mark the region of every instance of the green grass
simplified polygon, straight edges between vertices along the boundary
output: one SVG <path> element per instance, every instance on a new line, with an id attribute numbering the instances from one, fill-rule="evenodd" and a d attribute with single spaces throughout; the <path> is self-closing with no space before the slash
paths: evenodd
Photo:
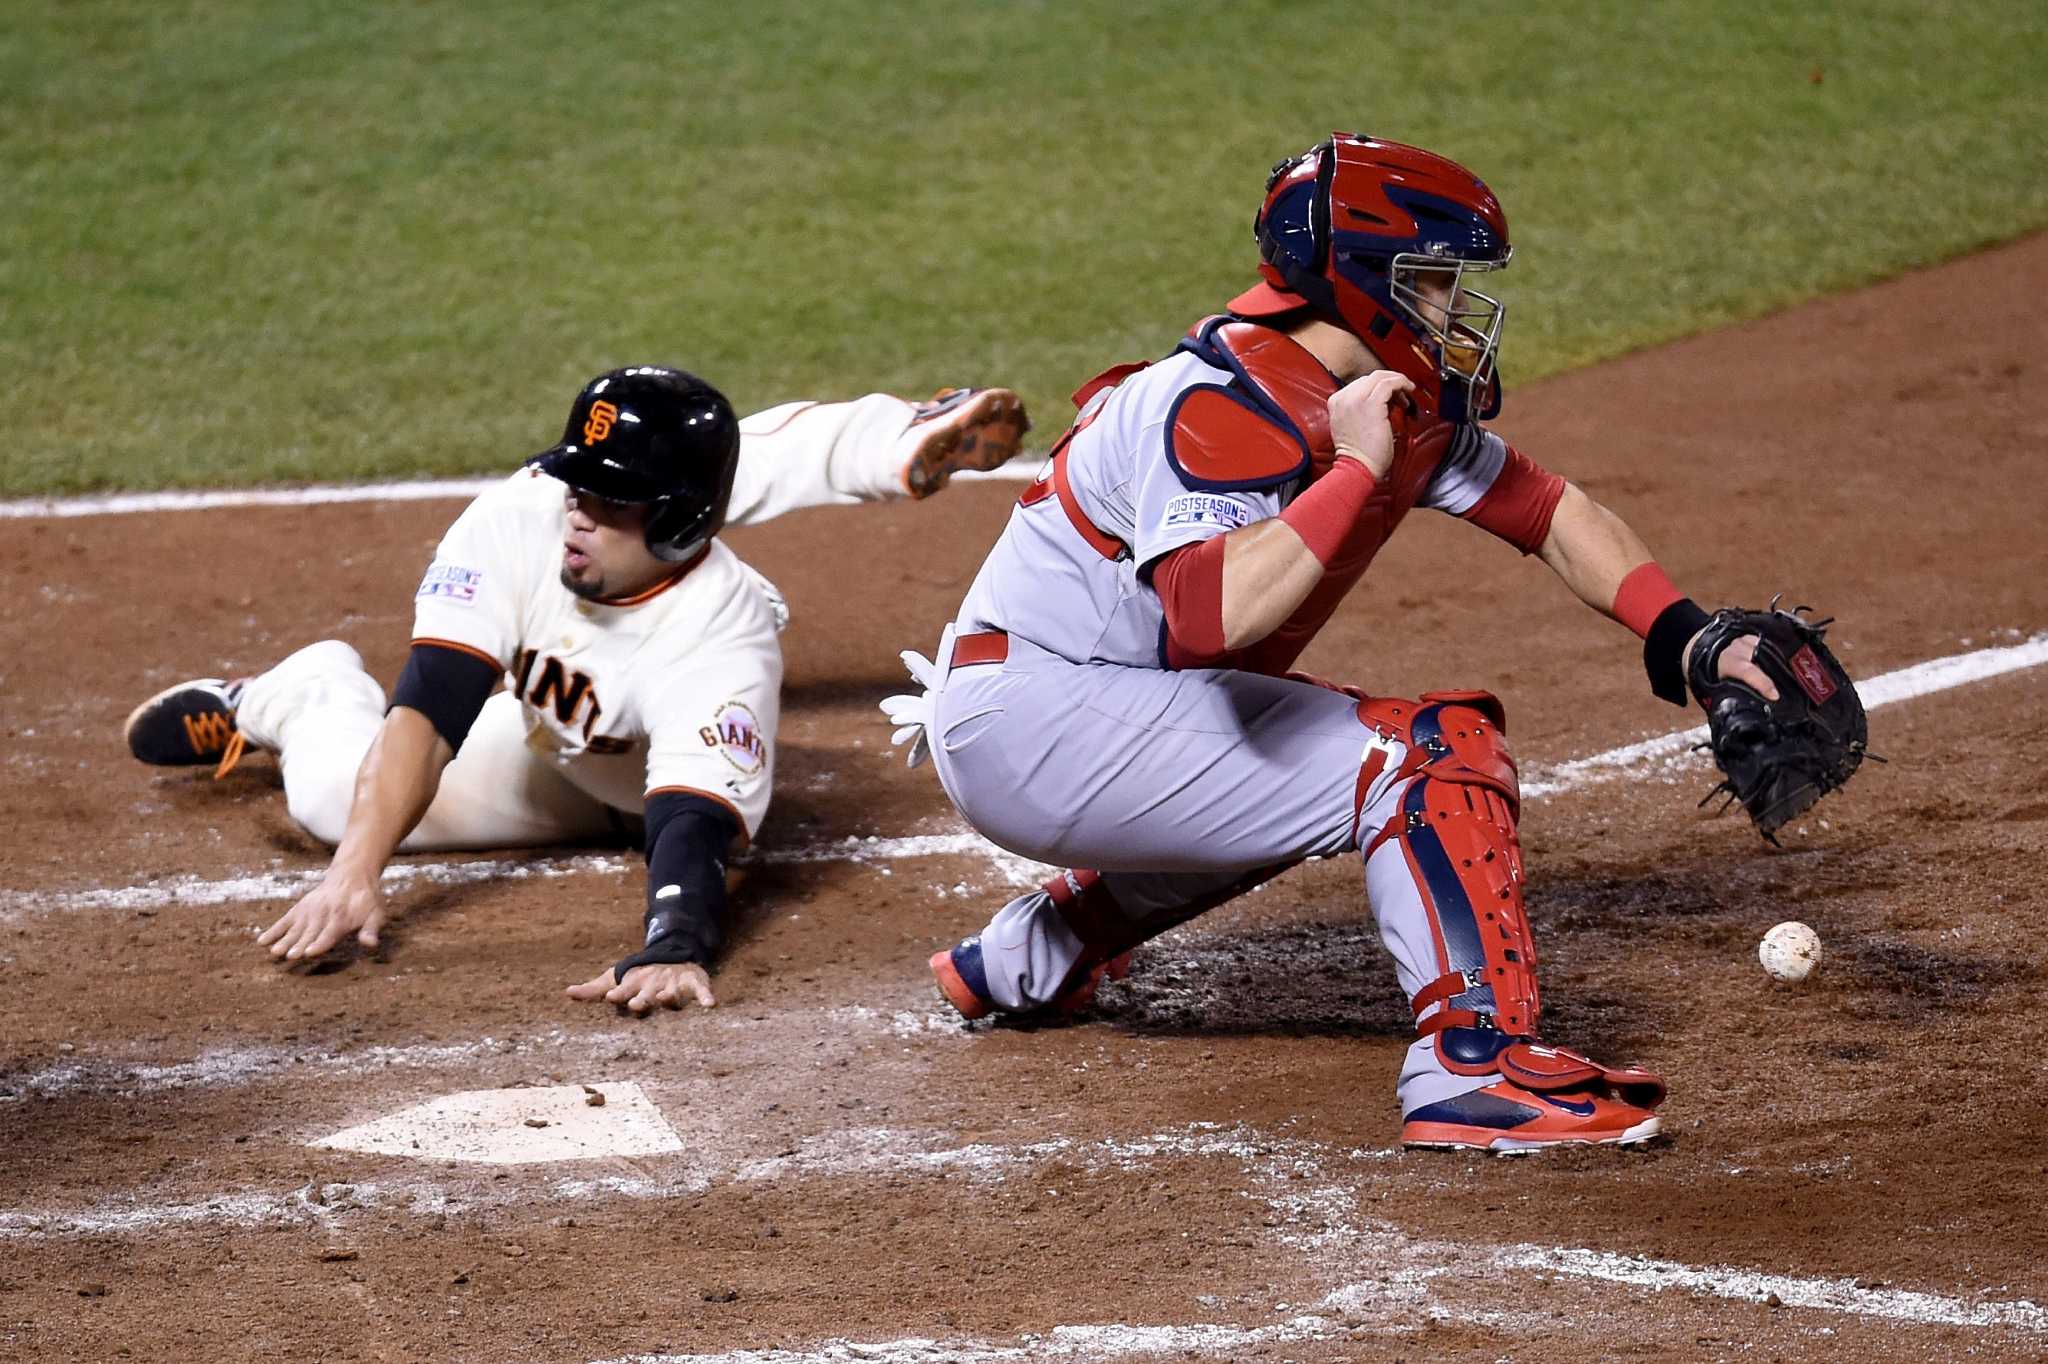
<path id="1" fill-rule="evenodd" d="M 1153 355 L 1252 276 L 1248 224 L 1269 163 L 1339 126 L 1417 141 L 1467 161 L 1502 194 L 1518 245 L 1505 369 L 1520 381 L 1960 253 L 2048 224 L 2048 55 L 2036 0 L 2009 3 L 1409 5 L 1211 2 L 849 4 L 834 0 L 607 5 L 16 0 L 0 30 L 0 387 L 14 432 L 0 493 L 422 475 L 506 467 L 553 438 L 577 384 L 599 369 L 640 360 L 684 364 L 720 382 L 741 406 L 969 381 L 1018 385 L 1053 426 L 1074 384 L 1115 360 Z"/>

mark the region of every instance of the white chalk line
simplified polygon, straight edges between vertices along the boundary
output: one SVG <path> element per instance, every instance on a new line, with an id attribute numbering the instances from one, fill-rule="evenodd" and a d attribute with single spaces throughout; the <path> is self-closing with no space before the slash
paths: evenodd
<path id="1" fill-rule="evenodd" d="M 623 1048 L 644 1044 L 642 1033 L 621 1031 L 573 1032 L 556 1028 L 545 1033 L 515 1039 L 486 1036 L 455 1043 L 381 1044 L 348 1050 L 308 1053 L 302 1049 L 270 1046 L 212 1048 L 180 1063 L 98 1056 L 60 1060 L 29 1071 L 0 1072 L 0 1103 L 58 1099 L 81 1094 L 96 1098 L 135 1098 L 170 1092 L 246 1087 L 271 1082 L 301 1083 L 308 1078 L 455 1068 L 474 1076 L 480 1062 L 547 1056 L 552 1064 L 602 1062 Z M 969 1038 L 973 1033 L 959 1016 L 923 1010 L 839 1006 L 810 1012 L 822 1034 L 875 1033 L 898 1039 Z M 752 1017 L 720 1013 L 710 1025 L 730 1033 L 760 1026 Z M 786 1023 L 792 1011 L 777 1014 Z"/>
<path id="2" fill-rule="evenodd" d="M 246 1191 L 194 1200 L 152 1203 L 139 1196 L 122 1196 L 80 1209 L 21 1209 L 0 1211 L 0 1237 L 92 1235 L 113 1232 L 140 1232 L 212 1219 L 237 1226 L 289 1226 L 358 1209 L 438 1215 L 493 1209 L 542 1199 L 577 1200 L 595 1197 L 666 1198 L 681 1189 L 702 1193 L 716 1182 L 759 1183 L 794 1177 L 850 1177 L 956 1173 L 971 1180 L 997 1180 L 1018 1169 L 1058 1158 L 1092 1169 L 1134 1170 L 1142 1161 L 1168 1155 L 1256 1159 L 1267 1149 L 1250 1130 L 1199 1123 L 1141 1138 L 1081 1142 L 1066 1138 L 1014 1145 L 983 1143 L 946 1147 L 936 1132 L 903 1128 L 847 1128 L 802 1140 L 793 1151 L 771 1158 L 744 1157 L 718 1163 L 704 1162 L 702 1154 L 635 1161 L 641 1169 L 662 1173 L 557 1178 L 514 1188 L 484 1175 L 467 1194 L 450 1192 L 445 1181 L 410 1177 L 376 1181 L 315 1183 L 280 1192 Z"/>
<path id="3" fill-rule="evenodd" d="M 1624 1255 L 1580 1247 L 1468 1244 L 1416 1238 L 1390 1222 L 1352 1219 L 1367 1164 L 1390 1159 L 1441 1159 L 1379 1150 L 1342 1150 L 1237 1125 L 1197 1123 L 1132 1139 L 1081 1141 L 1061 1136 L 1030 1143 L 945 1146 L 932 1131 L 894 1128 L 849 1129 L 807 1139 L 786 1155 L 706 1167 L 683 1158 L 637 1162 L 646 1173 L 546 1180 L 538 1187 L 478 1178 L 466 1193 L 427 1179 L 311 1183 L 281 1192 L 248 1191 L 160 1204 L 130 1196 L 75 1210 L 0 1211 L 0 1239 L 148 1233 L 198 1225 L 285 1226 L 331 1225 L 356 1213 L 453 1216 L 553 1201 L 611 1197 L 657 1199 L 734 1184 L 808 1177 L 954 1177 L 996 1182 L 1053 1162 L 1093 1173 L 1137 1171 L 1157 1159 L 1219 1158 L 1236 1164 L 1279 1227 L 1274 1239 L 1313 1266 L 1372 1266 L 1372 1274 L 1311 1292 L 1319 1310 L 1270 1325 L 1071 1326 L 1009 1342 L 911 1338 L 869 1343 L 832 1340 L 802 1351 L 630 1356 L 678 1364 L 829 1364 L 857 1360 L 920 1364 L 941 1359 L 1108 1358 L 1160 1350 L 1222 1351 L 1260 1342 L 1341 1335 L 1369 1313 L 1381 1330 L 1389 1314 L 1411 1313 L 1425 1320 L 1473 1320 L 1473 1310 L 1447 1300 L 1506 1274 L 1540 1273 L 1632 1288 L 1762 1304 L 1774 1295 L 1784 1307 L 1925 1326 L 2048 1334 L 2048 1309 L 2028 1299 L 2001 1300 L 1892 1288 L 1864 1288 L 1851 1278 L 1791 1275 Z"/>
<path id="4" fill-rule="evenodd" d="M 1043 1334 L 1023 1334 L 1010 1343 L 925 1337 L 863 1342 L 841 1339 L 800 1350 L 728 1351 L 710 1354 L 657 1353 L 622 1356 L 599 1364 L 997 1364 L 1044 1359 L 1107 1361 L 1138 1355 L 1227 1355 L 1251 1346 L 1351 1337 L 1361 1332 L 1344 1318 L 1305 1313 L 1263 1328 L 1214 1323 L 1142 1327 L 1119 1324 L 1061 1326 Z M 1774 1293 L 1786 1309 L 1806 1308 L 1910 1324 L 1984 1329 L 2011 1328 L 2035 1333 L 2046 1329 L 2043 1310 L 2030 1302 L 1971 1303 L 1931 1294 L 1858 1288 L 1851 1280 L 1794 1279 L 1719 1268 L 1707 1269 L 1581 1250 L 1513 1246 L 1493 1256 L 1492 1268 L 1537 1270 L 1661 1290 L 1677 1290 L 1742 1301 L 1767 1302 Z M 1315 1306 L 1345 1309 L 1353 1314 L 1374 1304 L 1357 1283 L 1334 1290 Z M 1424 1318 L 1475 1324 L 1484 1317 L 1511 1328 L 1519 1314 L 1423 1310 Z M 1366 1327 L 1369 1334 L 1414 1334 L 1416 1326 Z M 1414 1251 L 1456 1249 L 1415 1244 Z"/>
<path id="5" fill-rule="evenodd" d="M 188 877 L 130 887 L 76 892 L 0 891 L 0 923 L 21 915 L 102 910 L 130 910 L 283 900 L 301 895 L 319 880 L 319 871 L 305 870 L 253 874 L 217 880 Z M 740 860 L 773 865 L 843 862 L 870 864 L 931 857 L 977 857 L 991 863 L 1004 885 L 1024 887 L 1038 883 L 1051 869 L 1003 850 L 969 829 L 955 832 L 897 837 L 855 836 L 816 845 L 759 849 Z M 1707 738 L 1705 725 L 1625 745 L 1551 767 L 1532 767 L 1521 783 L 1524 798 L 1535 800 L 1630 777 L 1644 779 L 1673 773 L 1686 764 L 1706 761 L 1692 749 Z M 1868 711 L 2048 663 L 2048 633 L 2016 643 L 1939 658 L 1890 672 L 1858 685 Z M 623 874 L 628 862 L 617 856 L 397 864 L 384 873 L 387 882 L 400 887 L 418 881 L 448 885 L 592 873 Z"/>
<path id="6" fill-rule="evenodd" d="M 1342 1324 L 1314 1316 L 1305 1316 L 1258 1329 L 1227 1325 L 1132 1326 L 1116 1324 L 1056 1327 L 1044 1334 L 1027 1334 L 1006 1345 L 981 1341 L 912 1337 L 883 1342 L 834 1341 L 808 1350 L 745 1350 L 705 1354 L 645 1354 L 619 1357 L 599 1364 L 1014 1364 L 1038 1360 L 1112 1360 L 1151 1355 L 1231 1355 L 1253 1346 L 1321 1339 L 1344 1333 Z"/>
<path id="7" fill-rule="evenodd" d="M 324 869 L 297 869 L 245 874 L 221 879 L 181 876 L 124 887 L 65 892 L 13 890 L 0 892 L 0 924 L 21 917 L 93 911 L 154 911 L 177 907 L 193 908 L 294 899 L 308 892 L 324 876 Z M 1022 886 L 1040 884 L 1053 870 L 1001 850 L 969 829 L 953 833 L 889 838 L 851 835 L 841 840 L 809 846 L 755 849 L 734 859 L 740 866 L 827 863 L 879 864 L 895 860 L 970 855 L 995 867 L 1004 884 Z M 453 886 L 581 875 L 624 876 L 633 862 L 623 855 L 580 855 L 567 857 L 502 858 L 454 863 L 395 863 L 383 872 L 383 884 L 395 890 L 419 884 Z"/>
<path id="8" fill-rule="evenodd" d="M 1983 1329 L 2009 1328 L 2037 1333 L 2048 1332 L 2048 1309 L 2027 1299 L 1975 1302 L 1943 1295 L 1890 1288 L 1863 1288 L 1850 1278 L 1807 1278 L 1751 1272 L 1727 1267 L 1697 1267 L 1671 1261 L 1621 1255 L 1587 1249 L 1524 1245 L 1501 1247 L 1492 1252 L 1492 1261 L 1499 1269 L 1537 1271 L 1659 1290 L 1677 1290 L 1752 1301 L 1766 1301 L 1774 1294 L 1784 1306 L 1815 1309 L 1915 1324 Z"/>
<path id="9" fill-rule="evenodd" d="M 156 910 L 173 906 L 198 907 L 288 899 L 303 895 L 321 880 L 325 869 L 301 869 L 249 874 L 221 879 L 179 877 L 132 886 L 73 892 L 0 892 L 0 923 L 15 915 L 108 910 Z M 458 863 L 396 863 L 386 869 L 381 879 L 388 888 L 403 889 L 418 884 L 449 886 L 590 874 L 622 874 L 627 860 L 617 855 L 584 855 L 563 858 L 495 859 Z"/>
<path id="10" fill-rule="evenodd" d="M 75 1094 L 127 1098 L 192 1089 L 238 1088 L 273 1080 L 298 1082 L 312 1076 L 360 1075 L 387 1071 L 461 1067 L 470 1072 L 480 1060 L 548 1055 L 592 1061 L 642 1040 L 636 1035 L 618 1031 L 574 1034 L 558 1028 L 537 1036 L 515 1039 L 486 1036 L 463 1042 L 368 1046 L 353 1050 L 308 1053 L 302 1049 L 277 1046 L 214 1048 L 183 1062 L 157 1063 L 96 1057 L 59 1061 L 33 1071 L 0 1075 L 0 1099 L 55 1099 Z"/>
<path id="11" fill-rule="evenodd" d="M 50 498 L 28 498 L 0 501 L 0 519 L 66 519 L 95 516 L 145 514 L 257 507 L 297 507 L 362 503 L 473 499 L 504 480 L 504 474 L 485 477 L 392 481 L 365 484 L 210 490 L 173 490 Z M 996 481 L 1029 482 L 1043 464 L 1043 455 L 1025 452 L 994 471 L 966 470 L 952 475 L 955 482 Z"/>
<path id="12" fill-rule="evenodd" d="M 1990 1301 L 1901 1289 L 1859 1287 L 1855 1279 L 1788 1275 L 1631 1256 L 1576 1247 L 1472 1245 L 1415 1238 L 1391 1222 L 1350 1220 L 1360 1187 L 1330 1167 L 1405 1157 L 1399 1150 L 1335 1150 L 1319 1143 L 1269 1136 L 1249 1127 L 1198 1123 L 1145 1137 L 1081 1143 L 1065 1138 L 1008 1146 L 984 1143 L 920 1152 L 918 1133 L 873 1129 L 817 1149 L 741 1167 L 737 1179 L 808 1175 L 963 1173 L 970 1178 L 1000 1179 L 1016 1167 L 1055 1161 L 1100 1170 L 1134 1171 L 1156 1158 L 1218 1157 L 1236 1162 L 1283 1228 L 1274 1239 L 1318 1264 L 1373 1265 L 1377 1273 L 1327 1291 L 1316 1307 L 1344 1309 L 1347 1317 L 1407 1308 L 1428 1319 L 1474 1321 L 1475 1310 L 1432 1301 L 1432 1285 L 1455 1292 L 1461 1283 L 1489 1283 L 1500 1274 L 1536 1272 L 1638 1288 L 1765 1304 L 1774 1294 L 1782 1305 L 1908 1324 L 2048 1333 L 2048 1310 L 2030 1300 Z M 673 1364 L 890 1360 L 911 1364 L 947 1359 L 1112 1358 L 1135 1353 L 1176 1350 L 1216 1353 L 1264 1341 L 1323 1338 L 1344 1333 L 1350 1323 L 1308 1314 L 1275 1325 L 1069 1326 L 1011 1343 L 915 1338 L 858 1344 L 838 1340 L 809 1351 L 640 1356 Z"/>

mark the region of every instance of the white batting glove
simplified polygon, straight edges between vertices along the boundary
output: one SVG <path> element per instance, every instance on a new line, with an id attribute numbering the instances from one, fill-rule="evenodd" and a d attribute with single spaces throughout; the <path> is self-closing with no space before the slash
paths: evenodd
<path id="1" fill-rule="evenodd" d="M 900 656 L 910 674 L 921 690 L 914 694 L 900 694 L 887 697 L 880 704 L 880 708 L 895 729 L 891 738 L 892 748 L 908 744 L 907 767 L 915 769 L 930 757 L 929 731 L 934 719 L 934 703 L 931 689 L 939 679 L 939 669 L 935 663 L 913 650 L 904 650 Z"/>

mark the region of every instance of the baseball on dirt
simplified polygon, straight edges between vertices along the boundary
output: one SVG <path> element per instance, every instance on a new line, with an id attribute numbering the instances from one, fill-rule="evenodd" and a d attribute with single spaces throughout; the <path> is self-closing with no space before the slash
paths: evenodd
<path id="1" fill-rule="evenodd" d="M 1758 955 L 1764 968 L 1775 980 L 1791 983 L 1803 981 L 1819 964 L 1822 954 L 1820 939 L 1814 930 L 1803 922 L 1789 921 L 1778 924 L 1765 934 L 1759 946 Z"/>

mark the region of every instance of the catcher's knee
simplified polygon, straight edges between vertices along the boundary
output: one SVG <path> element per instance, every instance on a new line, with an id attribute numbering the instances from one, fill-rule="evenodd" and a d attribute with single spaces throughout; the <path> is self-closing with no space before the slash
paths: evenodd
<path id="1" fill-rule="evenodd" d="M 1365 748 L 1355 795 L 1354 828 L 1366 805 L 1389 784 L 1420 772 L 1442 781 L 1479 786 L 1497 793 L 1507 804 L 1510 821 L 1519 813 L 1518 772 L 1505 738 L 1504 709 L 1498 699 L 1482 691 L 1425 692 L 1419 700 L 1373 698 L 1361 703 L 1357 716 L 1376 736 Z M 1391 821 L 1379 837 L 1388 837 Z"/>

